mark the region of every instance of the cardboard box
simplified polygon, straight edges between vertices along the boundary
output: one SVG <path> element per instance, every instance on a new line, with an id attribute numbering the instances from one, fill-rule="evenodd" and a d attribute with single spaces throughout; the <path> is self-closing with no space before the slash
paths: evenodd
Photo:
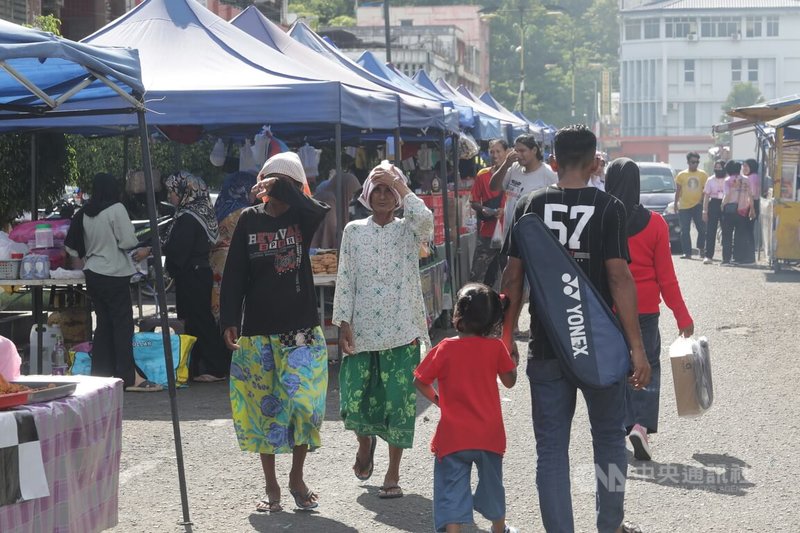
<path id="1" fill-rule="evenodd" d="M 713 388 L 707 339 L 701 338 L 698 342 L 690 339 L 679 339 L 670 347 L 670 359 L 672 371 L 677 409 L 679 417 L 698 417 L 711 407 L 713 400 Z"/>

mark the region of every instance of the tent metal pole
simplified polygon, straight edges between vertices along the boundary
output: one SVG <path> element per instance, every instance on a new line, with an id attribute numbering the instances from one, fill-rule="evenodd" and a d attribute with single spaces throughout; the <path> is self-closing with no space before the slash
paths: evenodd
<path id="1" fill-rule="evenodd" d="M 393 136 L 394 136 L 394 164 L 399 167 L 402 159 L 402 153 L 400 143 L 401 140 L 400 135 L 400 128 L 395 128 Z"/>
<path id="2" fill-rule="evenodd" d="M 335 192 L 337 207 L 336 215 L 337 219 L 337 241 L 337 249 L 341 242 L 344 226 L 345 214 L 348 209 L 349 199 L 343 198 L 344 191 L 342 173 L 342 127 L 340 122 L 335 125 L 335 169 L 337 182 Z"/>
<path id="3" fill-rule="evenodd" d="M 123 134 L 123 163 L 122 176 L 123 180 L 127 180 L 129 169 L 130 164 L 129 157 L 129 137 L 127 134 Z"/>
<path id="4" fill-rule="evenodd" d="M 147 197 L 147 205 L 152 238 L 152 250 L 154 261 L 158 307 L 160 316 L 165 360 L 167 369 L 175 369 L 170 336 L 170 332 L 163 273 L 161 244 L 158 232 L 158 226 L 155 193 L 148 140 L 146 120 L 144 110 L 137 111 L 142 157 L 142 166 L 144 171 Z M 167 370 L 168 387 L 173 428 L 183 516 L 182 526 L 191 524 L 189 512 L 188 497 L 186 481 L 176 394 L 176 386 L 174 372 Z"/>
<path id="5" fill-rule="evenodd" d="M 37 372 L 40 374 L 45 374 L 43 367 L 43 330 L 42 325 L 44 320 L 43 311 L 43 286 L 34 286 L 32 289 L 32 305 L 37 334 L 37 349 L 35 354 L 37 365 Z M 38 220 L 38 190 L 37 186 L 38 170 L 38 134 L 32 132 L 30 142 L 31 195 L 31 220 Z"/>
<path id="6" fill-rule="evenodd" d="M 460 287 L 463 277 L 461 270 L 463 265 L 462 265 L 460 253 L 460 234 L 461 220 L 459 192 L 460 177 L 459 172 L 459 149 L 458 136 L 453 135 L 453 145 L 452 150 L 454 182 L 455 226 L 455 248 L 454 255 L 455 259 L 456 285 Z"/>
<path id="7" fill-rule="evenodd" d="M 451 302 L 455 304 L 455 297 L 453 271 L 453 257 L 451 253 L 451 247 L 449 221 L 448 190 L 447 183 L 447 165 L 446 132 L 442 129 L 440 138 L 441 146 L 440 169 L 442 187 L 443 203 L 443 214 L 445 247 L 445 253 L 447 260 L 447 275 L 450 288 L 451 298 Z"/>

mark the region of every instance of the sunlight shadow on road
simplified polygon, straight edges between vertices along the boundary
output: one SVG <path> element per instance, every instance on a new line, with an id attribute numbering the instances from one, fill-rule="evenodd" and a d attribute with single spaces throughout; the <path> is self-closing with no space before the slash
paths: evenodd
<path id="1" fill-rule="evenodd" d="M 724 454 L 694 454 L 693 459 L 704 466 L 698 466 L 676 463 L 660 463 L 653 461 L 646 462 L 631 460 L 627 479 L 635 481 L 643 481 L 682 490 L 699 490 L 731 496 L 744 496 L 748 494 L 748 489 L 754 488 L 756 484 L 745 479 L 745 469 L 750 468 L 748 464 L 740 459 Z"/>
<path id="2" fill-rule="evenodd" d="M 420 495 L 406 493 L 402 498 L 382 500 L 377 497 L 379 486 L 366 486 L 370 491 L 359 496 L 357 500 L 364 508 L 375 513 L 375 520 L 400 531 L 416 532 L 433 530 L 432 501 Z"/>
<path id="3" fill-rule="evenodd" d="M 768 283 L 800 283 L 800 271 L 791 269 L 793 270 L 783 270 L 777 273 L 773 272 L 769 272 L 765 273 L 765 281 Z"/>
<path id="4" fill-rule="evenodd" d="M 249 521 L 255 531 L 262 532 L 270 532 L 286 530 L 309 532 L 342 533 L 358 533 L 357 529 L 334 520 L 322 517 L 319 513 L 303 511 L 295 512 L 285 508 L 284 511 L 271 515 L 267 513 L 250 514 Z"/>

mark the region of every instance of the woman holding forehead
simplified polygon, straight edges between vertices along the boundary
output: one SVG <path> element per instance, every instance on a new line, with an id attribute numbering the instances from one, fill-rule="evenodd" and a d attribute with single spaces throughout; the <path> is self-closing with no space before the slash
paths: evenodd
<path id="1" fill-rule="evenodd" d="M 345 428 L 355 432 L 359 444 L 353 468 L 356 477 L 363 481 L 371 477 L 374 464 L 373 459 L 378 437 L 387 442 L 389 449 L 389 465 L 378 496 L 382 498 L 402 498 L 399 469 L 403 450 L 412 447 L 416 412 L 416 396 L 412 373 L 420 361 L 421 343 L 430 348 L 419 270 L 419 245 L 430 239 L 433 226 L 433 214 L 409 188 L 405 177 L 400 170 L 386 161 L 372 170 L 365 182 L 359 201 L 373 213 L 369 218 L 350 222 L 343 231 L 332 322 L 340 328 L 340 346 L 343 356 L 340 374 L 340 409 Z M 394 214 L 401 207 L 405 213 L 401 219 Z"/>

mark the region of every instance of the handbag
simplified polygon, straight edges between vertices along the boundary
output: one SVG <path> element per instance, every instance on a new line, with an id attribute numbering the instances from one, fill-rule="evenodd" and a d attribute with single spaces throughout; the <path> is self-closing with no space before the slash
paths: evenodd
<path id="1" fill-rule="evenodd" d="M 730 214 L 736 214 L 738 210 L 738 203 L 736 202 L 732 202 L 725 204 L 723 207 L 723 213 Z"/>
<path id="2" fill-rule="evenodd" d="M 513 228 L 513 236 L 520 252 L 526 275 L 531 288 L 531 301 L 565 373 L 583 386 L 595 389 L 606 388 L 623 380 L 631 369 L 630 349 L 616 318 L 584 272 L 537 214 L 529 213 L 520 218 Z"/>

